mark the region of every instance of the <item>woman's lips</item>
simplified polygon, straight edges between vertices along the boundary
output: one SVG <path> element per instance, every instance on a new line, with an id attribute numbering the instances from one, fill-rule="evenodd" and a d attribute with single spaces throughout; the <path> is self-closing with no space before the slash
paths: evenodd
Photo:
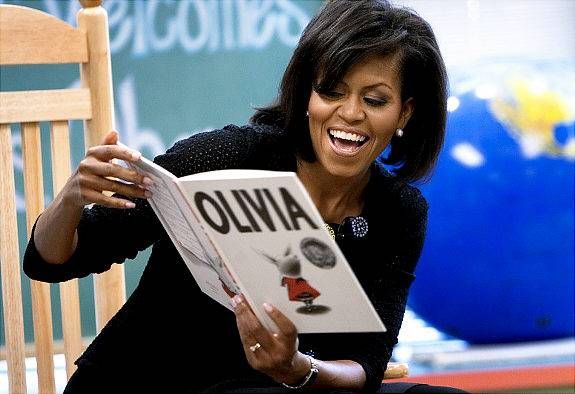
<path id="1" fill-rule="evenodd" d="M 331 146 L 335 153 L 341 156 L 352 156 L 358 153 L 369 139 L 367 136 L 334 128 L 335 129 L 328 129 L 328 136 Z"/>

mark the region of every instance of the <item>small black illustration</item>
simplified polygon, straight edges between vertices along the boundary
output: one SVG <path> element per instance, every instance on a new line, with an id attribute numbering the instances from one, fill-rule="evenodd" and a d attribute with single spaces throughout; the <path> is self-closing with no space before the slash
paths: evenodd
<path id="1" fill-rule="evenodd" d="M 303 254 L 311 263 L 320 268 L 326 269 L 333 268 L 336 264 L 336 256 L 329 246 L 319 239 L 311 237 L 305 237 L 300 243 L 300 247 Z"/>

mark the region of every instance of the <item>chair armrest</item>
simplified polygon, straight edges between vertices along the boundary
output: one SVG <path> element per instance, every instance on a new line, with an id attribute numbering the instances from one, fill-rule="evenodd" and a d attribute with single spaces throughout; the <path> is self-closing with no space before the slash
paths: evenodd
<path id="1" fill-rule="evenodd" d="M 409 368 L 407 363 L 402 363 L 388 362 L 386 370 L 384 374 L 384 380 L 403 378 L 409 376 Z"/>

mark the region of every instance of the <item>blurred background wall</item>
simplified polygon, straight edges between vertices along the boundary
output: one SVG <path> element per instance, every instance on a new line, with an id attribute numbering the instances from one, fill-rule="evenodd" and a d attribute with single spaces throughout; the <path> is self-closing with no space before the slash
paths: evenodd
<path id="1" fill-rule="evenodd" d="M 449 117 L 446 144 L 433 179 L 428 183 L 419 185 L 431 204 L 428 235 L 409 303 L 410 310 L 439 332 L 470 343 L 503 343 L 573 337 L 573 247 L 575 128 L 575 2 L 566 0 L 399 0 L 394 2 L 414 9 L 430 22 L 436 33 L 449 70 L 450 82 Z M 322 1 L 318 0 L 104 0 L 109 15 L 117 129 L 123 142 L 152 158 L 185 136 L 231 123 L 244 124 L 255 108 L 273 100 L 281 75 L 302 30 Z M 9 68 L 1 69 L 0 80 L 3 90 L 68 87 L 78 84 L 78 76 L 45 80 L 43 67 Z M 74 24 L 78 1 L 36 0 L 5 0 L 0 2 L 36 7 Z M 94 335 L 92 281 L 88 278 L 81 280 L 83 318 L 89 324 L 85 336 Z M 135 287 L 150 251 L 126 263 L 128 293 Z M 74 166 L 81 158 L 83 140 L 79 132 L 73 136 Z M 17 173 L 21 173 L 19 134 L 13 134 Z M 24 317 L 29 328 L 27 340 L 33 339 L 30 313 Z M 58 288 L 53 287 L 54 309 L 58 310 Z M 46 190 L 50 194 L 51 182 L 47 179 Z M 23 230 L 21 251 L 26 244 Z M 0 326 L 0 341 L 5 340 Z M 21 193 L 17 203 L 23 206 Z M 403 333 L 410 328 L 407 320 Z"/>

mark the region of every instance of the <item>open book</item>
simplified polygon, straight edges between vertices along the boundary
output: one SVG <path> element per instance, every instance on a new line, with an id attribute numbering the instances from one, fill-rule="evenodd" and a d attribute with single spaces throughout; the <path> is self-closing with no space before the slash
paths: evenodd
<path id="1" fill-rule="evenodd" d="M 202 291 L 226 307 L 232 309 L 230 297 L 241 292 L 264 326 L 273 331 L 278 330 L 263 308 L 264 301 L 274 305 L 294 323 L 300 333 L 338 332 L 363 332 L 386 331 L 383 324 L 336 243 L 329 234 L 318 211 L 295 173 L 258 170 L 223 170 L 200 173 L 178 178 L 162 167 L 143 157 L 139 161 L 127 163 L 135 170 L 150 177 L 154 181 L 153 194 L 149 202 Z"/>

